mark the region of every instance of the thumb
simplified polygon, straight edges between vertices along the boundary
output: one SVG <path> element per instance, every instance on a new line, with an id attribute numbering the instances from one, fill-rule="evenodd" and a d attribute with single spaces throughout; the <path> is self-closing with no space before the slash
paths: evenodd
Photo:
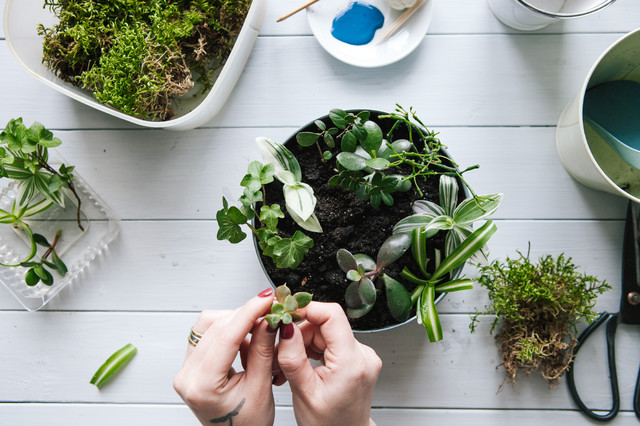
<path id="1" fill-rule="evenodd" d="M 292 323 L 281 325 L 280 332 L 280 338 L 278 346 L 278 362 L 281 370 L 289 382 L 292 389 L 314 388 L 313 384 L 317 376 L 307 357 L 302 335 L 297 325 Z"/>

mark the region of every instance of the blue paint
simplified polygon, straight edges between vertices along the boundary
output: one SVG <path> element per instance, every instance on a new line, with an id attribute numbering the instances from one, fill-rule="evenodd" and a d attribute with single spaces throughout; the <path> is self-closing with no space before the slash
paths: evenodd
<path id="1" fill-rule="evenodd" d="M 637 160 L 640 156 L 640 82 L 624 80 L 618 80 L 604 83 L 590 89 L 586 92 L 583 107 L 585 120 L 621 155 L 623 159 L 636 167 L 640 167 Z"/>
<path id="2" fill-rule="evenodd" d="M 354 1 L 349 4 L 347 8 L 336 16 L 333 22 L 331 33 L 334 38 L 351 45 L 364 45 L 368 43 L 373 39 L 376 30 L 382 27 L 384 22 L 384 17 L 381 11 L 373 5 L 358 1 Z"/>

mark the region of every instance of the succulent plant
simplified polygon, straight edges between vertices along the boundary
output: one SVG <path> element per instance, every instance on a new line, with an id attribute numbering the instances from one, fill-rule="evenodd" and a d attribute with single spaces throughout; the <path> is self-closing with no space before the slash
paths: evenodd
<path id="1" fill-rule="evenodd" d="M 307 306 L 312 301 L 312 294 L 305 292 L 299 292 L 292 294 L 290 289 L 284 284 L 277 287 L 275 291 L 276 300 L 271 307 L 271 313 L 266 315 L 265 318 L 272 329 L 277 329 L 280 323 L 287 324 L 301 319 L 301 316 L 296 311 Z"/>
<path id="2" fill-rule="evenodd" d="M 339 249 L 336 255 L 339 267 L 346 273 L 347 280 L 351 281 L 345 292 L 345 301 L 347 305 L 347 315 L 352 318 L 358 318 L 368 313 L 376 302 L 378 291 L 384 287 L 386 291 L 388 306 L 393 317 L 400 322 L 408 317 L 411 307 L 411 301 L 408 293 L 399 282 L 383 272 L 385 268 L 397 260 L 409 249 L 411 242 L 409 236 L 402 234 L 396 234 L 388 238 L 382 245 L 379 250 L 375 261 L 369 256 L 362 254 L 352 254 L 346 249 Z"/>

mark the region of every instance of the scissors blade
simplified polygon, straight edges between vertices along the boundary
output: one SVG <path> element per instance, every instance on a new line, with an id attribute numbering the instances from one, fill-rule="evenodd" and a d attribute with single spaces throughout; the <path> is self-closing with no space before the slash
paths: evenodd
<path id="1" fill-rule="evenodd" d="M 629 324 L 640 324 L 640 236 L 639 232 L 640 226 L 640 205 L 633 202 L 629 202 L 625 226 L 623 249 L 622 276 L 622 293 L 620 310 L 621 316 L 621 322 Z"/>

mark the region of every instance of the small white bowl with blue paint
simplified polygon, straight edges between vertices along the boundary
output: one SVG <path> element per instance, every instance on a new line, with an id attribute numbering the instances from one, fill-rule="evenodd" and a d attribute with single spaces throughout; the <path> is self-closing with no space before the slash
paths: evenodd
<path id="1" fill-rule="evenodd" d="M 429 0 L 415 12 L 399 30 L 387 40 L 380 42 L 381 37 L 387 28 L 393 24 L 404 11 L 392 8 L 386 0 L 322 0 L 307 8 L 307 18 L 314 35 L 322 47 L 334 57 L 350 65 L 369 68 L 385 66 L 398 61 L 410 54 L 423 40 L 431 21 L 433 13 L 433 0 Z"/>

